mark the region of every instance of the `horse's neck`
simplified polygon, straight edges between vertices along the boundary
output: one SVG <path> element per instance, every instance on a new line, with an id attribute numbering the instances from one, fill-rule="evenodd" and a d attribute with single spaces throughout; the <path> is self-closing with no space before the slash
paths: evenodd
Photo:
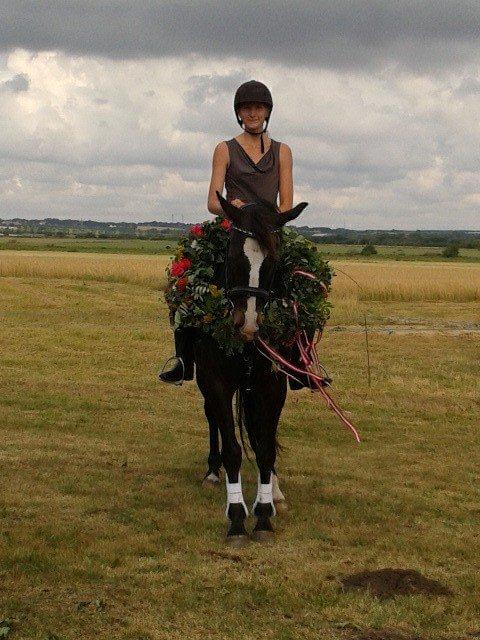
<path id="1" fill-rule="evenodd" d="M 216 263 L 214 270 L 213 278 L 212 279 L 214 284 L 219 288 L 224 288 L 226 283 L 225 280 L 225 263 Z"/>

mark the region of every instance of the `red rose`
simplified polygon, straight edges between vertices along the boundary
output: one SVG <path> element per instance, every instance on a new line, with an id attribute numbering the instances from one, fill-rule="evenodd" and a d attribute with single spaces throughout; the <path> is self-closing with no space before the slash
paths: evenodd
<path id="1" fill-rule="evenodd" d="M 194 224 L 190 229 L 190 233 L 195 236 L 200 237 L 204 235 L 204 231 L 202 225 L 200 224 Z"/>
<path id="2" fill-rule="evenodd" d="M 170 270 L 171 275 L 177 277 L 182 276 L 187 269 L 191 266 L 191 260 L 187 258 L 184 258 L 180 260 L 172 263 Z"/>
<path id="3" fill-rule="evenodd" d="M 227 231 L 230 231 L 232 226 L 232 225 L 231 221 L 226 218 L 224 218 L 221 223 L 220 226 Z"/>
<path id="4" fill-rule="evenodd" d="M 180 261 L 178 261 L 172 263 L 170 271 L 171 275 L 176 277 L 182 275 L 184 271 L 184 268 Z"/>
<path id="5" fill-rule="evenodd" d="M 186 277 L 181 277 L 183 278 L 179 278 L 176 282 L 176 289 L 180 291 L 184 291 L 186 287 L 188 281 Z"/>

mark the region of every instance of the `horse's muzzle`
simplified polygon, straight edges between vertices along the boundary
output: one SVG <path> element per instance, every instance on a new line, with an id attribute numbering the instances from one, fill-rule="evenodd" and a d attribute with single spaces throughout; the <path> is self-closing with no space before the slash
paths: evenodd
<path id="1" fill-rule="evenodd" d="M 245 342 L 253 342 L 257 336 L 259 332 L 258 328 L 256 331 L 250 332 L 252 331 L 246 332 L 240 330 L 240 335 L 241 339 Z"/>

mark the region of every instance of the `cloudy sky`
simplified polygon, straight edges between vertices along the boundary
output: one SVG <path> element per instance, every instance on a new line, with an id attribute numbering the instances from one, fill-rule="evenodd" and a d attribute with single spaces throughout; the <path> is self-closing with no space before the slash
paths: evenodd
<path id="1" fill-rule="evenodd" d="M 254 78 L 270 86 L 275 106 L 269 125 L 270 136 L 291 146 L 294 162 L 295 203 L 304 199 L 310 203 L 298 223 L 336 227 L 418 229 L 480 229 L 480 2 L 476 0 L 315 0 L 304 2 L 281 0 L 240 0 L 236 2 L 125 0 L 1 0 L 0 15 L 0 218 L 69 218 L 121 221 L 172 220 L 198 221 L 210 218 L 206 203 L 214 145 L 241 133 L 233 112 L 233 94 L 240 83 Z"/>

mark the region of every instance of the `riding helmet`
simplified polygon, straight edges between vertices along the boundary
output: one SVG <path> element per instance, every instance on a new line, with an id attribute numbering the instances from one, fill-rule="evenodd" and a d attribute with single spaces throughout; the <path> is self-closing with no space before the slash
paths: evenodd
<path id="1" fill-rule="evenodd" d="M 243 121 L 239 117 L 237 111 L 241 104 L 249 102 L 254 102 L 266 104 L 271 109 L 265 121 L 265 126 L 262 132 L 249 132 L 255 135 L 261 135 L 261 152 L 264 152 L 263 138 L 262 133 L 266 132 L 273 107 L 273 101 L 271 93 L 265 84 L 255 80 L 250 80 L 250 81 L 243 83 L 236 91 L 234 99 L 234 109 L 237 120 L 239 124 L 243 129 Z"/>

